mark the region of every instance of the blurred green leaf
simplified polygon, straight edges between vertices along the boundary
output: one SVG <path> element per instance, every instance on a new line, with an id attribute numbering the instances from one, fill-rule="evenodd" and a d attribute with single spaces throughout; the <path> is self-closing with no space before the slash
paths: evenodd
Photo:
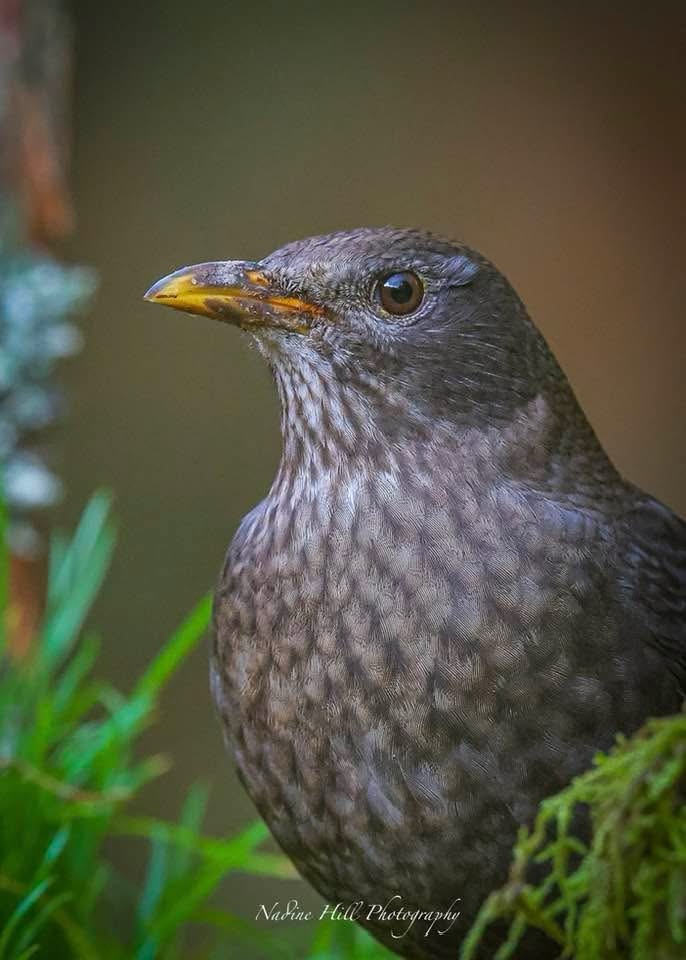
<path id="1" fill-rule="evenodd" d="M 196 606 L 165 645 L 137 683 L 132 700 L 147 701 L 158 695 L 160 691 L 206 631 L 210 623 L 212 603 L 211 595 L 207 594 Z"/>
<path id="2" fill-rule="evenodd" d="M 105 576 L 115 540 L 110 495 L 99 492 L 88 504 L 72 538 L 56 535 L 51 546 L 47 607 L 41 637 L 25 662 L 13 661 L 3 650 L 0 675 L 0 960 L 16 960 L 38 952 L 59 960 L 69 957 L 108 960 L 131 957 L 133 948 L 107 920 L 114 875 L 103 853 L 103 841 L 117 831 L 116 823 L 144 783 L 166 770 L 167 762 L 161 757 L 136 758 L 136 739 L 150 719 L 163 688 L 207 629 L 211 606 L 209 597 L 204 598 L 163 646 L 128 697 L 92 676 L 100 647 L 82 628 Z M 151 845 L 147 879 L 138 899 L 136 936 L 149 957 L 172 958 L 173 943 L 180 943 L 180 925 L 212 892 L 226 870 L 248 861 L 265 834 L 262 825 L 229 842 L 205 843 L 200 834 L 206 803 L 206 789 L 197 787 L 190 790 L 178 825 L 139 818 L 136 832 Z M 6 543 L 0 543 L 0 596 L 3 628 L 6 614 Z M 267 858 L 258 866 L 277 869 L 277 858 Z"/>
<path id="3" fill-rule="evenodd" d="M 102 491 L 94 496 L 84 511 L 71 543 L 66 546 L 62 540 L 56 540 L 51 556 L 48 584 L 46 617 L 40 645 L 40 663 L 48 671 L 54 668 L 66 655 L 77 640 L 80 630 L 107 572 L 116 540 L 115 529 L 109 517 L 112 496 Z"/>

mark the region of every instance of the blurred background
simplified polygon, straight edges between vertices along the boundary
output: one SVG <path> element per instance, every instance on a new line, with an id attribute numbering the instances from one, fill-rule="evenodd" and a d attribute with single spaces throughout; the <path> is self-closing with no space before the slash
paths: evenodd
<path id="1" fill-rule="evenodd" d="M 477 246 L 509 276 L 562 363 L 605 447 L 626 476 L 686 514 L 686 416 L 684 296 L 686 16 L 678 4 L 417 3 L 245 4 L 207 0 L 98 3 L 77 0 L 70 6 L 75 33 L 74 142 L 71 176 L 77 220 L 76 234 L 60 248 L 64 259 L 94 266 L 100 277 L 99 294 L 86 320 L 84 353 L 62 369 L 72 411 L 55 442 L 67 495 L 56 519 L 71 525 L 94 487 L 112 488 L 122 531 L 113 569 L 93 619 L 105 639 L 102 670 L 125 688 L 136 677 L 162 640 L 214 580 L 237 522 L 267 491 L 279 457 L 277 401 L 265 366 L 232 329 L 144 304 L 140 296 L 155 279 L 186 262 L 259 257 L 292 238 L 360 225 L 422 226 Z M 151 748 L 174 755 L 174 770 L 147 789 L 145 808 L 173 817 L 190 782 L 200 778 L 213 784 L 208 830 L 228 834 L 255 814 L 230 768 L 210 705 L 205 648 L 185 666 L 166 695 L 160 721 L 147 737 Z M 319 901 L 303 883 L 229 879 L 221 895 L 235 912 L 252 919 L 259 903 L 297 896 L 305 907 Z"/>

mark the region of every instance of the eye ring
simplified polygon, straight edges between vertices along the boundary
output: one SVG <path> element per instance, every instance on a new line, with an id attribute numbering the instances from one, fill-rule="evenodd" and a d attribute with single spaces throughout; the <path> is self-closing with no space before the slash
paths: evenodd
<path id="1" fill-rule="evenodd" d="M 394 271 L 379 278 L 376 284 L 376 290 L 377 296 L 384 311 L 394 316 L 407 316 L 415 312 L 423 302 L 424 296 L 424 287 L 419 277 L 413 271 Z"/>

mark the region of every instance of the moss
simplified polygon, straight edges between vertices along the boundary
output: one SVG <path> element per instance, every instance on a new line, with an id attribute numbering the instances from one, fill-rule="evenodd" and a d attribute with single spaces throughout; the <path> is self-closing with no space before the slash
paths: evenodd
<path id="1" fill-rule="evenodd" d="M 495 960 L 516 957 L 517 944 L 528 926 L 545 931 L 560 945 L 560 956 L 584 960 L 673 960 L 686 956 L 686 713 L 650 721 L 630 740 L 620 737 L 612 752 L 596 757 L 593 768 L 573 781 L 564 791 L 544 801 L 532 831 L 523 831 L 516 845 L 508 884 L 487 899 L 462 952 L 462 960 L 471 960 L 484 929 L 498 918 L 510 921 L 510 936 Z M 589 841 L 584 844 L 571 829 L 581 813 L 589 816 L 592 828 Z M 535 886 L 529 880 L 532 868 L 539 871 L 546 867 L 544 880 Z"/>

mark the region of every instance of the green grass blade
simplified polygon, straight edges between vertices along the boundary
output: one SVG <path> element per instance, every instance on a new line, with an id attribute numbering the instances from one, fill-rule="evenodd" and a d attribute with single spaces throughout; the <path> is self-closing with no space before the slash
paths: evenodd
<path id="1" fill-rule="evenodd" d="M 73 540 L 64 552 L 59 566 L 56 570 L 50 569 L 47 610 L 42 637 L 41 661 L 47 669 L 52 669 L 68 652 L 75 643 L 82 625 L 103 582 L 109 566 L 116 538 L 114 526 L 109 517 L 111 499 L 108 494 L 100 493 L 93 497 L 85 510 Z"/>
<path id="2" fill-rule="evenodd" d="M 6 960 L 11 939 L 21 920 L 31 909 L 34 905 L 43 895 L 50 885 L 54 884 L 54 877 L 47 877 L 30 889 L 22 898 L 0 933 L 0 960 Z"/>
<path id="3" fill-rule="evenodd" d="M 209 593 L 198 603 L 165 645 L 137 683 L 133 695 L 134 700 L 141 698 L 149 700 L 158 695 L 160 691 L 206 631 L 209 625 L 211 617 L 212 599 Z"/>

